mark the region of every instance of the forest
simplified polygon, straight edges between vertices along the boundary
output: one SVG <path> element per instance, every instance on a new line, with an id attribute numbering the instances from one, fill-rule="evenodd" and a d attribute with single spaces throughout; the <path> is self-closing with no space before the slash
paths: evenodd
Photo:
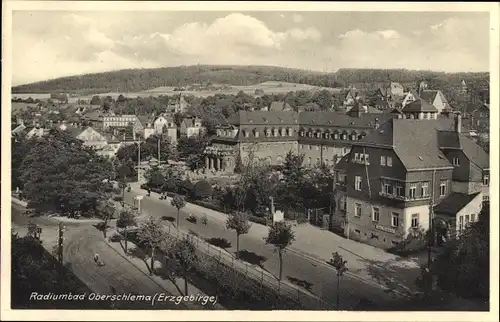
<path id="1" fill-rule="evenodd" d="M 307 70 L 267 66 L 230 66 L 195 65 L 146 69 L 131 69 L 108 72 L 65 77 L 12 87 L 12 93 L 38 93 L 61 92 L 80 94 L 96 94 L 110 92 L 136 92 L 163 86 L 182 86 L 205 83 L 222 84 L 245 86 L 253 85 L 268 81 L 279 81 L 335 88 L 340 88 L 352 86 L 361 89 L 375 89 L 379 86 L 390 81 L 400 82 L 404 87 L 413 87 L 418 82 L 423 80 L 435 82 L 440 85 L 458 85 L 463 79 L 471 83 L 483 82 L 489 78 L 489 73 L 449 73 L 429 71 L 420 71 L 401 69 L 340 69 L 334 73 L 327 73 Z"/>

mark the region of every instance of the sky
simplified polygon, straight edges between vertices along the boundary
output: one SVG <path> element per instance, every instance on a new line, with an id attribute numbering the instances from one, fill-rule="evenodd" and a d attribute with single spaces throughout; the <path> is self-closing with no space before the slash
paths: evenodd
<path id="1" fill-rule="evenodd" d="M 212 11 L 136 11 L 22 11 L 12 12 L 12 84 L 16 85 L 65 76 L 130 68 L 145 68 L 200 64 L 269 65 L 332 72 L 340 68 L 399 68 L 453 72 L 462 71 L 489 71 L 489 13 L 479 12 L 327 12 L 255 11 L 232 12 Z"/>

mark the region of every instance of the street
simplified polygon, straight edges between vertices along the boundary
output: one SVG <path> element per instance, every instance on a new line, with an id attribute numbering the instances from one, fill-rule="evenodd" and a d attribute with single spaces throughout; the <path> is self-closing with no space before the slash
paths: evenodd
<path id="1" fill-rule="evenodd" d="M 289 251 L 284 255 L 283 266 L 283 278 L 315 294 L 328 302 L 335 304 L 337 293 L 337 281 L 336 272 L 332 267 L 304 257 L 294 252 Z M 394 300 L 392 295 L 387 293 L 383 288 L 371 285 L 349 276 L 343 276 L 340 285 L 340 309 L 353 309 L 361 302 L 371 301 L 377 309 Z M 259 265 L 277 277 L 279 269 L 279 261 L 272 245 L 266 245 L 261 235 L 252 232 L 257 228 L 251 227 L 248 234 L 240 236 L 240 250 L 241 258 L 253 264 Z M 234 254 L 236 250 L 236 235 L 234 231 L 226 230 L 224 221 L 209 218 L 207 226 L 200 223 L 192 223 L 186 220 L 188 212 L 181 210 L 180 221 L 180 229 L 186 232 L 191 232 L 206 239 L 212 239 L 212 244 L 225 244 L 223 248 Z M 170 205 L 170 201 L 160 200 L 157 194 L 152 193 L 150 197 L 144 197 L 141 201 L 142 215 L 150 215 L 157 218 L 172 217 L 167 220 L 175 220 L 177 216 L 177 209 Z M 126 193 L 125 200 L 128 204 L 133 204 L 134 191 Z M 192 213 L 200 218 L 202 214 Z"/>
<path id="2" fill-rule="evenodd" d="M 101 233 L 90 223 L 65 223 L 67 229 L 64 233 L 65 238 L 63 260 L 80 280 L 84 283 L 94 292 L 107 295 L 111 294 L 111 285 L 116 289 L 117 294 L 126 294 L 153 295 L 157 293 L 165 293 L 165 290 L 130 263 L 126 261 L 106 244 Z M 58 224 L 56 220 L 44 217 L 30 218 L 24 215 L 24 208 L 13 204 L 11 208 L 13 228 L 24 235 L 22 227 L 26 227 L 30 219 L 43 229 L 42 238 L 45 247 L 52 243 L 47 243 L 48 235 L 54 235 L 53 241 L 57 240 L 57 230 Z M 168 302 L 155 303 L 153 308 L 150 303 L 142 302 L 118 302 L 116 307 L 122 309 L 186 309 L 185 307 Z M 98 267 L 93 259 L 94 253 L 99 253 L 106 266 Z"/>

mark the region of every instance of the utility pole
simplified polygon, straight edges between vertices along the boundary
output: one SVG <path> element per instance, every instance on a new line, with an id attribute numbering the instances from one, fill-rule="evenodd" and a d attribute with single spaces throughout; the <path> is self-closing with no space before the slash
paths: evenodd
<path id="1" fill-rule="evenodd" d="M 64 239 L 63 235 L 64 227 L 62 222 L 60 222 L 58 232 L 59 232 L 58 245 L 58 260 L 61 266 L 63 265 L 63 243 Z"/>
<path id="2" fill-rule="evenodd" d="M 141 148 L 140 144 L 141 144 L 140 138 L 139 137 L 138 144 L 138 159 L 137 176 L 137 180 L 139 184 L 140 182 L 140 178 L 141 158 L 141 154 L 140 152 Z"/>
<path id="3" fill-rule="evenodd" d="M 434 227 L 433 223 L 434 217 L 433 206 L 434 208 L 435 188 L 435 176 L 436 170 L 433 170 L 432 179 L 432 186 L 431 199 L 429 205 L 429 217 L 428 250 L 428 259 L 426 277 L 427 290 L 430 291 L 432 287 L 432 276 L 431 272 L 432 258 L 431 250 L 432 244 L 434 237 Z"/>
<path id="4" fill-rule="evenodd" d="M 158 150 L 158 165 L 159 167 L 161 163 L 160 152 L 160 138 L 162 137 L 159 137 L 158 140 L 158 148 L 157 146 Z"/>

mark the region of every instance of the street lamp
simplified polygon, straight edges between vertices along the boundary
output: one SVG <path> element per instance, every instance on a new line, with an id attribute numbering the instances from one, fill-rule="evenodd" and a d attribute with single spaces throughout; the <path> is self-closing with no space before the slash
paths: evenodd
<path id="1" fill-rule="evenodd" d="M 337 310 L 339 310 L 339 306 L 340 286 L 340 280 L 341 276 L 349 269 L 346 266 L 347 261 L 343 260 L 343 257 L 337 252 L 336 252 L 332 254 L 334 258 L 330 259 L 330 264 L 336 268 L 337 274 Z"/>

